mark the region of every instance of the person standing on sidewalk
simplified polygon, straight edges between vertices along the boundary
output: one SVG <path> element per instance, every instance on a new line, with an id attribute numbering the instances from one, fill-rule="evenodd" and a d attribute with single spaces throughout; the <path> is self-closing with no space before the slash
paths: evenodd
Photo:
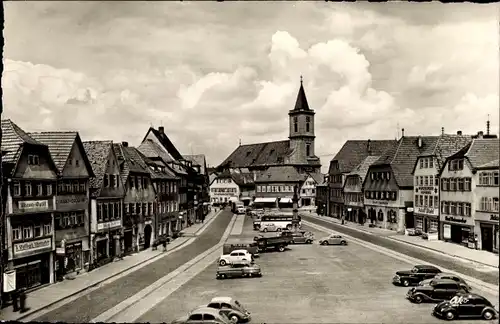
<path id="1" fill-rule="evenodd" d="M 26 297 L 27 299 L 26 293 L 26 289 L 24 288 L 22 289 L 21 289 L 19 297 L 20 305 L 20 313 L 24 313 L 31 309 L 26 306 Z"/>
<path id="2" fill-rule="evenodd" d="M 166 252 L 167 250 L 167 243 L 166 239 L 165 239 L 162 244 L 163 248 L 163 252 Z"/>

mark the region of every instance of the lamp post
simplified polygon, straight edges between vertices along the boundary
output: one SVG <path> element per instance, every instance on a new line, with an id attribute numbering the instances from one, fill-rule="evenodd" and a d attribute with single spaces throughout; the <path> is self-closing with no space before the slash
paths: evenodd
<path id="1" fill-rule="evenodd" d="M 294 194 L 292 199 L 293 207 L 293 214 L 292 221 L 293 229 L 296 233 L 298 231 L 299 227 L 298 208 L 298 193 L 297 195 L 298 188 L 296 184 L 294 187 Z"/>

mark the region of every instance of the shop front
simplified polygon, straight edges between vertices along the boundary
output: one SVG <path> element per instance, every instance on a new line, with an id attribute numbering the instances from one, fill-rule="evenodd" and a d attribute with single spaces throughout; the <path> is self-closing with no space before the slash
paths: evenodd
<path id="1" fill-rule="evenodd" d="M 475 236 L 474 235 L 474 225 L 473 221 L 471 217 L 449 216 L 441 215 L 440 224 L 441 222 L 441 233 L 440 237 L 447 242 L 458 244 L 471 248 L 475 248 L 474 243 Z"/>
<path id="2" fill-rule="evenodd" d="M 364 219 L 363 215 L 364 217 L 363 207 L 348 205 L 346 207 L 346 211 L 345 213 L 347 222 L 348 221 L 355 222 L 361 224 L 363 224 Z"/>
<path id="3" fill-rule="evenodd" d="M 486 212 L 482 212 L 476 211 L 475 216 L 475 225 L 474 229 L 477 240 L 477 248 L 479 249 L 497 253 L 499 252 L 499 217 L 498 213 Z"/>
<path id="4" fill-rule="evenodd" d="M 429 239 L 438 239 L 438 235 L 440 226 L 439 214 L 439 210 L 434 208 L 420 207 L 416 207 L 414 210 L 414 223 L 415 233 L 419 235 L 423 234 Z"/>
<path id="5" fill-rule="evenodd" d="M 122 223 L 121 218 L 117 220 L 97 223 L 97 233 L 91 235 L 91 239 L 93 243 L 92 260 L 99 265 L 105 264 L 112 261 L 116 257 L 120 256 L 122 252 Z M 123 231 L 123 235 L 125 235 L 125 231 Z"/>
<path id="6" fill-rule="evenodd" d="M 52 238 L 45 238 L 41 239 L 13 244 L 13 260 L 8 265 L 7 269 L 16 271 L 16 289 L 26 288 L 27 289 L 31 289 L 44 284 L 53 283 L 53 274 L 54 270 L 53 263 L 53 249 Z"/>

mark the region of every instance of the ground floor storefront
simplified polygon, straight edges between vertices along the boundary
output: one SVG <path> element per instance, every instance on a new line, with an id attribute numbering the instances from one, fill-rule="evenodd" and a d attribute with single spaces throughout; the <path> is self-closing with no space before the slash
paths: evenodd
<path id="1" fill-rule="evenodd" d="M 419 235 L 425 233 L 427 238 L 432 240 L 433 239 L 439 239 L 439 233 L 440 223 L 438 215 L 430 215 L 414 213 L 414 223 L 415 233 Z"/>
<path id="2" fill-rule="evenodd" d="M 344 204 L 342 203 L 334 202 L 330 201 L 329 208 L 329 216 L 335 217 L 337 218 L 341 218 L 343 212 L 344 206 Z"/>
<path id="3" fill-rule="evenodd" d="M 371 205 L 365 205 L 365 211 L 366 215 L 369 226 L 382 228 L 391 230 L 399 232 L 404 232 L 405 222 L 405 207 L 394 207 Z"/>
<path id="4" fill-rule="evenodd" d="M 301 197 L 299 203 L 299 204 L 301 207 L 316 206 L 316 204 L 315 197 Z"/>
<path id="5" fill-rule="evenodd" d="M 471 224 L 454 222 L 454 221 L 446 221 L 441 220 L 441 233 L 440 235 L 444 241 L 459 244 L 471 248 L 475 248 L 474 226 Z"/>
<path id="6" fill-rule="evenodd" d="M 498 213 L 492 212 L 480 212 L 476 211 L 475 216 L 474 232 L 477 243 L 477 248 L 483 250 L 496 253 L 499 253 L 499 217 Z"/>
<path id="7" fill-rule="evenodd" d="M 91 249 L 91 258 L 92 262 L 99 266 L 113 261 L 113 259 L 122 255 L 121 236 L 122 232 L 121 228 L 117 229 L 111 230 L 105 233 L 95 233 L 91 234 L 91 240 L 92 244 Z"/>
<path id="8" fill-rule="evenodd" d="M 364 211 L 364 207 L 356 206 L 346 205 L 345 218 L 348 221 L 363 224 L 367 221 L 367 216 L 365 212 Z"/>
<path id="9" fill-rule="evenodd" d="M 66 240 L 59 243 L 59 247 L 56 248 L 56 254 L 55 267 L 57 279 L 60 280 L 66 275 L 74 272 L 78 273 L 83 272 L 88 270 L 90 259 L 90 254 L 89 237 L 83 237 L 66 241 Z"/>
<path id="10" fill-rule="evenodd" d="M 41 254 L 33 255 L 12 260 L 13 261 L 8 262 L 6 272 L 9 273 L 15 273 L 15 289 L 31 289 L 45 284 L 54 283 L 54 277 L 53 273 L 54 269 L 54 254 L 52 250 Z"/>

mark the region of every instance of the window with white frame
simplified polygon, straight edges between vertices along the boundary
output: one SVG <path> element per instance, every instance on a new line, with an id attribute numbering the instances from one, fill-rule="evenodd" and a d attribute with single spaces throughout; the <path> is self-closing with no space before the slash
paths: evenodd
<path id="1" fill-rule="evenodd" d="M 28 155 L 28 164 L 31 165 L 39 165 L 39 156 L 37 155 Z"/>
<path id="2" fill-rule="evenodd" d="M 23 226 L 23 239 L 29 239 L 33 238 L 33 227 L 30 225 L 26 225 L 28 226 Z"/>
<path id="3" fill-rule="evenodd" d="M 431 156 L 429 159 L 429 168 L 434 168 L 433 162 L 433 158 Z"/>
<path id="4" fill-rule="evenodd" d="M 49 223 L 47 223 L 43 225 L 44 230 L 44 234 L 45 236 L 53 234 L 52 233 L 52 225 Z"/>
<path id="5" fill-rule="evenodd" d="M 47 196 L 51 196 L 53 194 L 52 189 L 52 184 L 47 184 L 46 187 Z"/>
<path id="6" fill-rule="evenodd" d="M 35 224 L 33 228 L 34 230 L 34 238 L 43 236 L 43 232 L 41 224 Z"/>
<path id="7" fill-rule="evenodd" d="M 42 183 L 38 183 L 37 186 L 36 196 L 42 196 L 43 194 L 43 185 Z"/>
<path id="8" fill-rule="evenodd" d="M 13 186 L 13 195 L 14 197 L 18 197 L 21 196 L 21 186 L 19 182 L 20 181 L 14 181 Z"/>
<path id="9" fill-rule="evenodd" d="M 17 226 L 12 228 L 12 233 L 13 241 L 21 240 L 22 238 L 21 226 Z"/>
<path id="10" fill-rule="evenodd" d="M 25 182 L 25 195 L 28 196 L 32 196 L 32 187 L 31 182 Z"/>

